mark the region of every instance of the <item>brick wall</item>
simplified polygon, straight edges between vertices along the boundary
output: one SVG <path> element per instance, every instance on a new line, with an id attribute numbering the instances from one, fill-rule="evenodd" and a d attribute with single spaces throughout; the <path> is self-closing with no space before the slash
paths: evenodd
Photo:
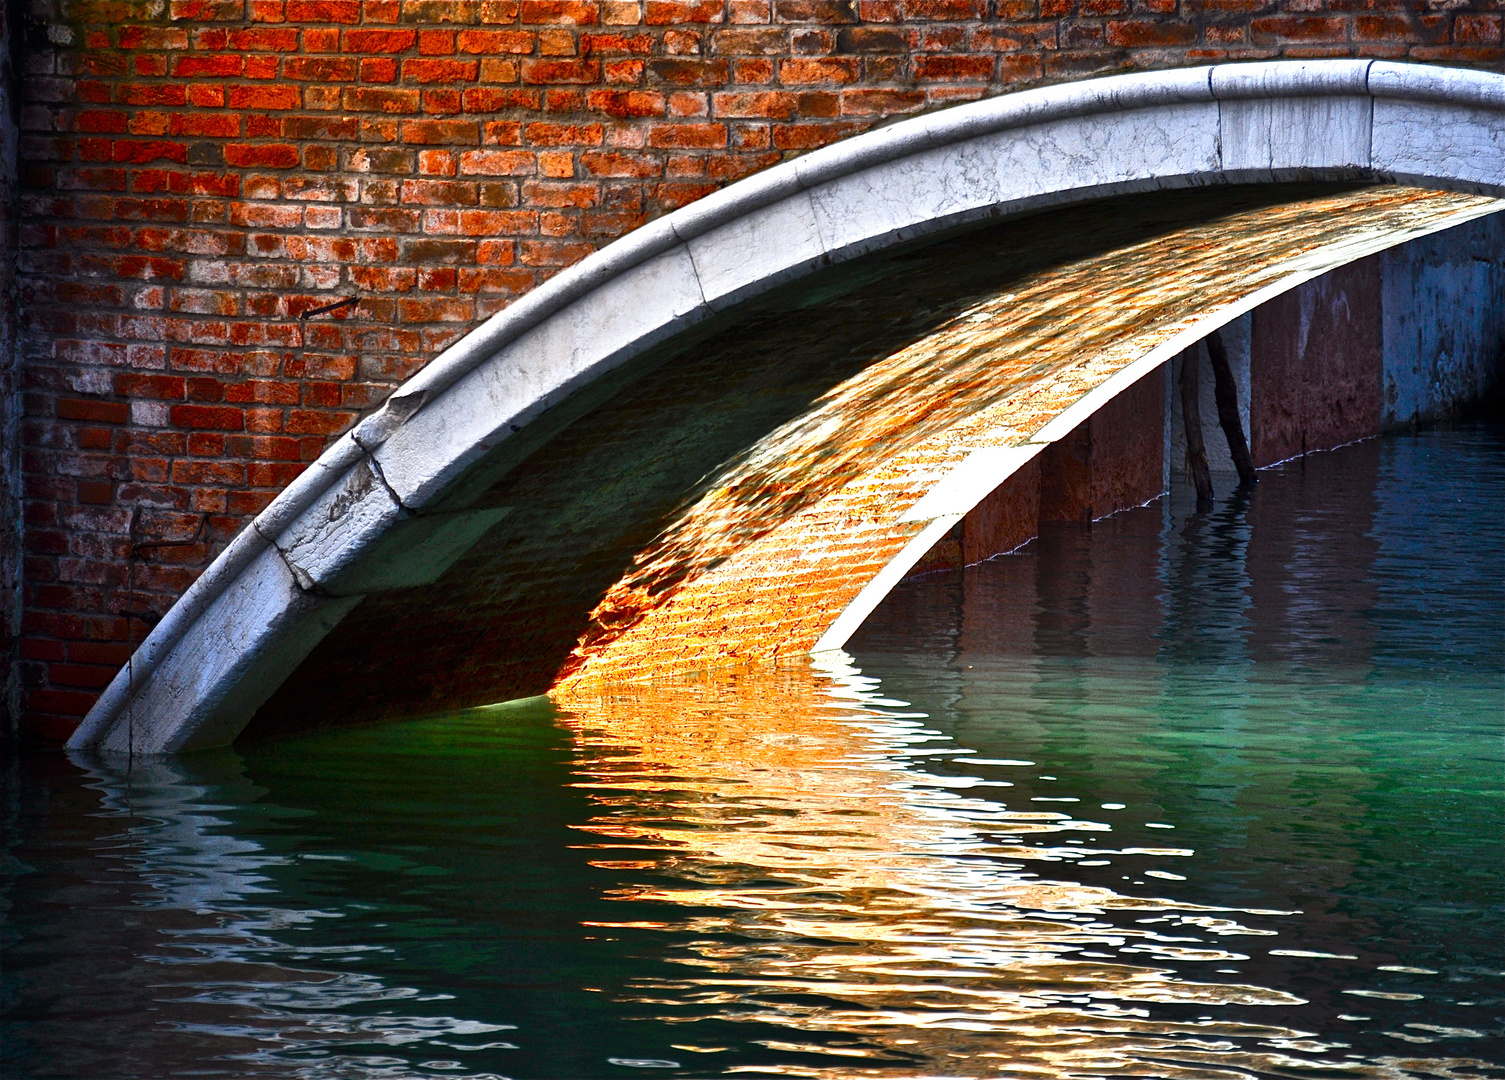
<path id="1" fill-rule="evenodd" d="M 18 247 L 24 375 L 25 613 L 22 648 L 32 731 L 63 738 L 146 629 L 241 526 L 357 416 L 469 327 L 600 245 L 723 184 L 887 118 L 1044 81 L 1236 58 L 1356 55 L 1505 67 L 1500 0 L 468 0 L 25 0 L 20 34 L 21 203 Z M 358 304 L 304 319 L 310 311 L 352 296 Z"/>

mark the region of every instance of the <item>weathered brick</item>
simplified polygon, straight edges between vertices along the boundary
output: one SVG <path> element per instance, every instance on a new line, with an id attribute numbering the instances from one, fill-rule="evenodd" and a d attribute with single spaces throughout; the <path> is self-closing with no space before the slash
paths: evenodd
<path id="1" fill-rule="evenodd" d="M 329 22 L 354 24 L 360 21 L 361 0 L 288 0 L 285 11 L 285 18 L 293 23 L 304 22 L 322 23 Z"/>
<path id="2" fill-rule="evenodd" d="M 849 57 L 825 57 L 821 58 L 794 58 L 782 61 L 778 69 L 779 81 L 787 85 L 809 84 L 852 83 L 860 77 L 859 61 Z"/>
<path id="3" fill-rule="evenodd" d="M 182 56 L 174 58 L 171 67 L 173 76 L 181 78 L 231 77 L 245 74 L 245 59 L 242 55 L 228 54 L 204 56 Z"/>
<path id="4" fill-rule="evenodd" d="M 675 26 L 688 24 L 720 22 L 724 20 L 726 4 L 719 0 L 645 0 L 644 21 L 649 25 Z"/>
<path id="5" fill-rule="evenodd" d="M 1342 42 L 1347 38 L 1348 21 L 1341 17 L 1299 16 L 1276 16 L 1253 19 L 1250 25 L 1252 41 L 1257 44 L 1280 44 L 1322 42 Z"/>
<path id="6" fill-rule="evenodd" d="M 746 118 L 789 119 L 798 114 L 798 96 L 792 93 L 780 91 L 757 91 L 753 92 L 728 92 L 713 94 L 713 115 L 727 117 Z"/>
<path id="7" fill-rule="evenodd" d="M 523 81 L 532 84 L 592 84 L 600 79 L 600 61 L 588 59 L 528 59 L 523 61 L 521 71 Z"/>
<path id="8" fill-rule="evenodd" d="M 666 124 L 655 126 L 650 133 L 649 146 L 656 148 L 683 148 L 716 149 L 726 146 L 727 136 L 725 125 L 716 123 L 698 124 Z"/>
<path id="9" fill-rule="evenodd" d="M 61 399 L 56 402 L 56 414 L 59 419 L 84 420 L 99 423 L 125 424 L 129 419 L 129 406 L 125 403 L 78 399 Z"/>
<path id="10" fill-rule="evenodd" d="M 922 81 L 961 80 L 986 81 L 994 74 L 995 62 L 992 56 L 960 56 L 926 55 L 916 58 L 914 66 L 915 78 Z"/>
<path id="11" fill-rule="evenodd" d="M 343 35 L 342 44 L 344 51 L 352 53 L 403 53 L 414 47 L 417 41 L 417 30 L 405 28 L 391 28 L 389 29 L 358 29 L 346 30 Z"/>
<path id="12" fill-rule="evenodd" d="M 1500 45 L 1505 37 L 1505 15 L 1471 14 L 1459 14 L 1454 17 L 1454 40 L 1461 45 Z"/>
<path id="13" fill-rule="evenodd" d="M 479 71 L 479 62 L 471 60 L 436 59 L 430 58 L 412 58 L 402 61 L 401 75 L 405 81 L 419 83 L 456 83 L 475 81 Z"/>
<path id="14" fill-rule="evenodd" d="M 185 404 L 172 407 L 169 415 L 173 424 L 185 428 L 203 428 L 225 430 L 242 430 L 245 425 L 245 415 L 241 409 L 228 407 L 215 407 Z"/>
<path id="15" fill-rule="evenodd" d="M 288 168 L 296 167 L 300 162 L 299 146 L 288 143 L 275 143 L 271 144 L 229 144 L 224 149 L 224 157 L 227 164 L 240 168 L 253 167 Z"/>
<path id="16" fill-rule="evenodd" d="M 520 22 L 524 24 L 553 24 L 590 25 L 599 22 L 599 4 L 593 0 L 521 0 L 519 11 Z"/>

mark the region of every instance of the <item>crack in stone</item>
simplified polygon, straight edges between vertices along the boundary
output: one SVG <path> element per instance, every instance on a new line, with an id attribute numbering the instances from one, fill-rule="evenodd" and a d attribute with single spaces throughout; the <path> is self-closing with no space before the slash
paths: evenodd
<path id="1" fill-rule="evenodd" d="M 323 598 L 331 598 L 332 594 L 326 590 L 303 568 L 294 561 L 288 551 L 284 549 L 253 520 L 252 529 L 275 550 L 292 577 L 297 588 L 305 594 Z"/>
<path id="2" fill-rule="evenodd" d="M 401 497 L 385 476 L 384 470 L 374 455 L 374 451 L 361 442 L 359 438 L 352 433 L 352 441 L 366 453 L 368 462 L 374 475 L 382 485 L 391 499 L 404 516 L 417 516 L 417 511 L 405 505 Z"/>

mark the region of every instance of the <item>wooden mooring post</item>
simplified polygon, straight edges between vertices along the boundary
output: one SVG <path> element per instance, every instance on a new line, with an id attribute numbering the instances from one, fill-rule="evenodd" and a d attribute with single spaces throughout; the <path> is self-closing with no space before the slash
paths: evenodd
<path id="1" fill-rule="evenodd" d="M 1228 442 L 1231 457 L 1242 485 L 1257 483 L 1257 476 L 1239 412 L 1237 387 L 1233 377 L 1224 343 L 1218 331 L 1213 331 L 1205 340 L 1215 381 L 1215 399 L 1220 425 Z"/>
<path id="2" fill-rule="evenodd" d="M 1179 385 L 1182 407 L 1183 425 L 1186 441 L 1186 461 L 1195 487 L 1198 510 L 1210 508 L 1215 498 L 1203 440 L 1199 404 L 1199 362 L 1198 347 L 1194 346 L 1182 352 Z"/>

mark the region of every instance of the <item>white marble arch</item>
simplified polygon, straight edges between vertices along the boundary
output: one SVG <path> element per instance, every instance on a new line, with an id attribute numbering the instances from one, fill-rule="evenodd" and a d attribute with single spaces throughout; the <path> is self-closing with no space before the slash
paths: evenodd
<path id="1" fill-rule="evenodd" d="M 1150 190 L 1225 183 L 1337 180 L 1378 181 L 1505 198 L 1505 74 L 1378 61 L 1328 60 L 1230 64 L 1101 78 L 996 97 L 896 123 L 771 168 L 642 227 L 547 282 L 455 343 L 334 444 L 235 539 L 165 616 L 106 690 L 68 745 L 129 753 L 166 753 L 229 743 L 268 697 L 367 591 L 432 582 L 497 519 L 497 511 L 424 513 L 495 446 L 586 384 L 707 317 L 817 268 L 972 222 Z M 841 622 L 855 624 L 895 574 L 883 573 Z M 1074 423 L 1094 402 L 1083 400 L 1060 419 Z M 1206 329 L 1238 314 L 1224 311 Z"/>

